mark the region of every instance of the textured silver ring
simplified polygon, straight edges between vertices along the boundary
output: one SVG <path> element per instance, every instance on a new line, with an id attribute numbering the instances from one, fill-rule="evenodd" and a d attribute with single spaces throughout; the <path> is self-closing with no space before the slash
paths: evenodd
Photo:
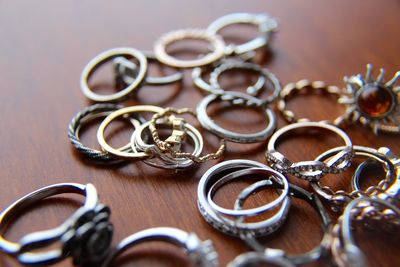
<path id="1" fill-rule="evenodd" d="M 222 93 L 224 92 L 222 88 L 220 88 L 219 84 L 217 87 L 213 86 L 205 81 L 204 80 L 202 76 L 203 69 L 199 67 L 197 67 L 193 69 L 192 74 L 192 78 L 195 85 L 199 88 L 208 93 L 217 94 Z M 266 80 L 264 76 L 260 75 L 257 80 L 256 83 L 250 86 L 246 89 L 246 93 L 253 96 L 258 96 L 261 91 L 261 90 L 265 85 Z M 238 63 L 241 67 L 237 67 L 240 69 L 243 65 L 246 70 L 246 66 L 243 64 L 248 64 L 246 63 L 240 63 L 242 62 Z M 234 67 L 233 67 L 230 69 L 238 69 Z"/>
<path id="2" fill-rule="evenodd" d="M 278 78 L 273 73 L 257 64 L 248 62 L 227 62 L 220 65 L 213 70 L 210 75 L 210 80 L 211 88 L 218 90 L 217 93 L 220 91 L 225 92 L 225 90 L 219 84 L 218 80 L 221 74 L 231 69 L 250 70 L 257 72 L 260 76 L 258 77 L 263 77 L 264 82 L 262 84 L 258 81 L 254 86 L 247 87 L 247 93 L 253 96 L 258 94 L 261 89 L 266 86 L 266 81 L 270 82 L 273 88 L 272 94 L 262 101 L 262 105 L 266 105 L 272 103 L 278 97 L 281 90 L 281 86 Z"/>
<path id="3" fill-rule="evenodd" d="M 271 167 L 285 174 L 292 174 L 301 179 L 312 181 L 317 181 L 325 175 L 329 173 L 337 173 L 342 171 L 349 167 L 350 165 L 353 154 L 352 142 L 346 133 L 337 127 L 323 122 L 298 122 L 283 127 L 274 133 L 271 137 L 268 143 L 268 147 L 266 154 L 267 161 L 271 164 Z M 345 147 L 332 157 L 326 162 L 316 160 L 312 161 L 302 161 L 297 163 L 293 163 L 281 153 L 277 151 L 276 147 L 282 137 L 292 131 L 300 129 L 311 129 L 309 128 L 326 129 L 336 134 L 345 142 Z"/>
<path id="4" fill-rule="evenodd" d="M 28 265 L 41 265 L 55 263 L 60 261 L 69 256 L 72 256 L 74 264 L 79 265 L 83 265 L 89 263 L 100 262 L 104 257 L 108 255 L 113 235 L 113 225 L 109 222 L 110 216 L 110 209 L 99 202 L 96 188 L 91 184 L 86 185 L 71 183 L 63 183 L 61 184 L 56 184 L 41 188 L 21 198 L 13 203 L 0 214 L 0 228 L 4 231 L 5 227 L 9 223 L 26 208 L 44 199 L 58 194 L 71 193 L 83 195 L 85 199 L 83 206 L 73 213 L 64 223 L 53 229 L 31 233 L 24 236 L 17 243 L 6 240 L 3 236 L 3 232 L 0 236 L 0 250 L 16 258 L 21 264 Z M 59 248 L 52 248 L 52 244 L 59 242 L 63 245 Z M 49 247 L 49 251 L 37 251 L 37 249 L 44 249 Z"/>
<path id="5" fill-rule="evenodd" d="M 250 143 L 259 142 L 263 141 L 269 137 L 275 129 L 277 124 L 276 119 L 275 113 L 270 109 L 264 106 L 260 100 L 254 97 L 238 92 L 227 91 L 223 94 L 219 95 L 212 94 L 212 95 L 205 96 L 197 106 L 197 117 L 202 126 L 211 132 L 221 137 L 233 142 L 244 143 Z M 233 132 L 222 127 L 218 125 L 211 119 L 207 113 L 207 108 L 209 104 L 219 100 L 228 101 L 234 105 L 239 105 L 247 107 L 253 107 L 262 109 L 268 119 L 268 123 L 267 127 L 263 130 L 255 133 L 250 133 L 248 134 Z"/>
<path id="6" fill-rule="evenodd" d="M 133 48 L 115 48 L 104 51 L 91 60 L 89 62 L 84 68 L 81 75 L 80 80 L 80 84 L 83 94 L 88 98 L 94 101 L 99 102 L 115 102 L 124 100 L 131 93 L 137 88 L 140 87 L 145 78 L 147 71 L 148 65 L 147 60 L 145 56 L 142 52 Z M 91 75 L 100 65 L 108 60 L 120 56 L 128 56 L 136 58 L 139 62 L 139 69 L 137 73 L 136 77 L 133 82 L 129 84 L 126 88 L 113 94 L 107 95 L 101 95 L 93 92 L 90 88 L 88 83 Z"/>
<path id="7" fill-rule="evenodd" d="M 195 233 L 188 233 L 180 229 L 168 227 L 158 227 L 156 228 L 151 228 L 140 231 L 122 240 L 108 258 L 103 264 L 102 267 L 114 266 L 112 264 L 115 258 L 122 253 L 132 247 L 146 242 L 157 241 L 161 241 L 169 243 L 182 248 L 185 252 L 193 266 L 198 267 L 218 267 L 218 255 L 214 248 L 211 240 L 201 241 Z"/>

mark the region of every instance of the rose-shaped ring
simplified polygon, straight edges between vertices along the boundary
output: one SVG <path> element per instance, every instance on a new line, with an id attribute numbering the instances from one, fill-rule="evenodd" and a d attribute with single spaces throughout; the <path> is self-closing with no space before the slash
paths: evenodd
<path id="1" fill-rule="evenodd" d="M 0 227 L 3 233 L 12 219 L 19 215 L 23 210 L 42 200 L 55 195 L 70 193 L 80 194 L 86 197 L 83 206 L 76 211 L 63 223 L 58 227 L 48 230 L 31 233 L 24 236 L 16 243 L 5 239 L 2 232 L 0 235 L 0 250 L 16 258 L 21 264 L 28 265 L 42 265 L 56 263 L 71 255 L 75 265 L 83 265 L 89 263 L 97 263 L 102 260 L 108 255 L 113 233 L 113 227 L 109 220 L 110 216 L 110 209 L 99 202 L 96 188 L 91 184 L 61 183 L 63 184 L 56 184 L 41 188 L 21 198 L 12 204 L 0 214 Z M 36 252 L 35 249 L 44 249 L 50 247 L 55 242 L 61 242 L 62 247 L 43 252 Z"/>
<path id="2" fill-rule="evenodd" d="M 201 241 L 195 233 L 188 233 L 180 229 L 168 227 L 159 227 L 157 228 L 151 228 L 140 231 L 122 240 L 103 264 L 102 267 L 114 266 L 112 264 L 117 256 L 132 247 L 145 242 L 156 241 L 162 241 L 170 243 L 184 249 L 191 263 L 196 267 L 218 267 L 218 255 L 214 248 L 211 240 Z"/>

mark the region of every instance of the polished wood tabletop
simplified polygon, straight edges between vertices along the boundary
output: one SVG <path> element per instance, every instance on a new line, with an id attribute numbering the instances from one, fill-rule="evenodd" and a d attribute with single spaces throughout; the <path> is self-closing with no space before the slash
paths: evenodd
<path id="1" fill-rule="evenodd" d="M 153 168 L 139 161 L 111 167 L 97 165 L 78 153 L 67 138 L 67 127 L 73 115 L 92 103 L 82 94 L 79 83 L 80 74 L 87 62 L 100 52 L 113 47 L 132 47 L 143 50 L 151 50 L 156 39 L 162 34 L 175 29 L 195 27 L 203 28 L 220 16 L 235 12 L 268 13 L 279 20 L 279 29 L 274 38 L 269 51 L 259 51 L 257 61 L 279 77 L 282 85 L 302 79 L 319 80 L 344 88 L 343 76 L 365 72 L 367 62 L 374 65 L 374 78 L 383 67 L 388 81 L 400 67 L 400 0 L 320 1 L 316 0 L 296 1 L 271 0 L 267 1 L 209 1 L 25 1 L 0 1 L 0 109 L 2 117 L 0 131 L 0 208 L 4 209 L 18 198 L 34 190 L 47 185 L 64 182 L 93 183 L 99 192 L 101 201 L 111 207 L 115 232 L 113 244 L 117 244 L 122 238 L 143 229 L 160 226 L 170 226 L 197 233 L 200 238 L 213 240 L 222 267 L 238 255 L 249 250 L 241 240 L 220 233 L 205 222 L 197 210 L 197 185 L 202 174 L 219 161 L 210 161 L 190 170 L 177 172 Z M 318 244 L 322 236 L 319 218 L 313 210 L 303 202 L 295 200 L 287 222 L 277 233 L 261 240 L 268 247 L 284 249 L 292 254 L 306 252 Z M 81 199 L 67 195 L 38 203 L 15 220 L 7 230 L 6 237 L 14 240 L 31 231 L 55 227 L 65 220 L 81 203 Z M 195 107 L 204 95 L 192 82 L 190 72 L 185 70 L 184 83 L 158 87 L 146 85 L 124 105 L 146 104 L 167 107 Z M 398 235 L 360 228 L 355 239 L 365 254 L 370 266 L 400 266 Z M 182 252 L 172 246 L 156 243 L 140 246 L 125 253 L 117 266 L 184 266 L 188 264 Z M 324 151 L 339 144 L 337 137 L 324 134 L 301 134 L 287 137 L 278 148 L 292 160 L 311 160 Z M 257 110 L 215 104 L 210 113 L 218 123 L 232 130 L 252 132 L 262 129 L 265 123 L 263 115 Z M 333 119 L 344 112 L 344 108 L 328 95 L 313 95 L 294 98 L 288 105 L 299 114 L 315 120 Z M 399 135 L 377 134 L 357 123 L 345 128 L 354 144 L 375 147 L 387 146 L 400 156 Z M 223 159 L 250 159 L 265 163 L 266 142 L 252 144 L 238 144 L 230 142 Z M 255 80 L 252 75 L 233 71 L 221 77 L 223 87 L 241 90 Z M 113 92 L 113 80 L 108 64 L 96 74 L 93 82 L 99 91 Z M 130 135 L 131 127 L 121 122 L 106 134 L 114 145 L 126 143 Z M 243 187 L 242 183 L 234 183 L 217 193 L 216 200 L 222 205 L 229 206 Z M 340 175 L 329 175 L 323 182 L 337 189 L 349 189 L 353 167 Z M 255 36 L 254 29 L 242 26 L 226 28 L 225 37 L 238 41 Z M 95 134 L 100 120 L 82 130 L 82 139 L 87 145 L 98 148 Z M 210 152 L 217 147 L 218 139 L 211 134 L 205 134 L 206 150 Z M 14 259 L 0 253 L 0 267 L 20 266 Z M 183 54 L 193 53 L 204 44 L 194 42 Z M 289 176 L 290 181 L 311 190 L 308 184 Z M 287 124 L 276 109 L 279 128 Z M 254 197 L 252 205 L 264 203 L 263 197 Z M 73 266 L 69 258 L 55 266 Z M 155 63 L 151 64 L 153 76 L 160 72 Z M 329 262 L 318 262 L 309 266 L 329 266 Z M 338 214 L 331 212 L 332 219 L 336 220 Z"/>

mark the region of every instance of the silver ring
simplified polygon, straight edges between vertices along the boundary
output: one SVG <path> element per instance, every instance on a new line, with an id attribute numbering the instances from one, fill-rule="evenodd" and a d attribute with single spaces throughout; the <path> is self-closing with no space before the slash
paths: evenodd
<path id="1" fill-rule="evenodd" d="M 247 244 L 260 254 L 259 259 L 270 258 L 280 259 L 282 266 L 286 266 L 285 264 L 291 263 L 295 266 L 302 265 L 317 261 L 321 258 L 328 255 L 328 252 L 330 248 L 331 238 L 331 229 L 332 223 L 329 215 L 321 202 L 316 195 L 307 191 L 296 185 L 290 184 L 289 187 L 291 197 L 295 197 L 303 200 L 315 209 L 321 219 L 324 233 L 323 237 L 319 245 L 318 245 L 313 249 L 305 253 L 294 255 L 290 255 L 280 249 L 266 248 L 258 242 L 256 238 L 252 234 L 243 235 L 242 238 Z M 253 194 L 264 189 L 272 188 L 275 186 L 267 180 L 262 180 L 245 188 L 237 197 L 235 205 L 235 210 L 242 210 L 245 201 Z M 254 259 L 250 258 L 248 260 L 252 261 Z M 244 262 L 244 259 L 240 260 Z"/>
<path id="2" fill-rule="evenodd" d="M 0 236 L 0 250 L 16 258 L 21 264 L 30 265 L 41 265 L 59 262 L 71 254 L 76 265 L 92 262 L 99 262 L 108 254 L 112 240 L 113 230 L 113 225 L 109 222 L 110 216 L 110 209 L 99 202 L 96 188 L 91 184 L 84 185 L 73 183 L 63 183 L 61 184 L 56 184 L 41 188 L 21 198 L 13 203 L 0 214 L 0 225 L 2 229 L 16 216 L 20 214 L 22 210 L 41 200 L 55 195 L 67 193 L 73 193 L 83 195 L 85 198 L 84 204 L 75 212 L 61 225 L 53 229 L 31 233 L 24 236 L 17 243 L 6 240 L 3 236 L 3 232 Z M 35 249 L 43 249 L 49 247 L 55 242 L 60 242 L 62 247 L 43 252 L 36 252 Z"/>
<path id="3" fill-rule="evenodd" d="M 211 34 L 208 33 L 204 30 L 200 29 L 182 29 L 167 33 L 161 36 L 155 43 L 154 48 L 154 52 L 157 59 L 161 62 L 169 66 L 180 68 L 189 68 L 203 66 L 210 64 L 217 61 L 224 56 L 225 43 L 219 35 Z M 207 41 L 211 44 L 212 48 L 212 52 L 206 55 L 196 59 L 190 60 L 183 60 L 173 57 L 167 53 L 166 49 L 168 45 L 174 42 L 186 39 L 198 39 Z"/>
<path id="4" fill-rule="evenodd" d="M 138 69 L 137 64 L 124 57 L 117 57 L 113 59 L 113 63 L 116 76 L 122 80 L 126 85 L 128 85 L 134 82 L 135 78 L 138 74 Z M 166 85 L 174 83 L 180 81 L 182 81 L 183 77 L 183 72 L 177 72 L 167 76 L 159 77 L 146 76 L 144 84 L 149 85 Z M 151 61 L 156 61 L 158 62 L 153 52 L 147 51 L 143 51 L 143 53 L 146 57 L 148 62 Z"/>
<path id="5" fill-rule="evenodd" d="M 84 68 L 81 75 L 80 80 L 80 84 L 83 94 L 88 98 L 94 101 L 99 102 L 112 102 L 121 101 L 124 99 L 137 88 L 140 87 L 145 78 L 147 71 L 148 65 L 146 57 L 140 51 L 133 48 L 114 48 L 105 51 L 101 53 L 91 60 L 89 62 Z M 127 87 L 120 91 L 113 94 L 107 95 L 102 95 L 94 93 L 90 88 L 88 83 L 89 79 L 92 74 L 101 64 L 110 59 L 124 55 L 130 56 L 136 58 L 139 62 L 139 69 L 135 79 Z"/>
<path id="6" fill-rule="evenodd" d="M 216 229 L 226 234 L 240 238 L 243 234 L 250 233 L 254 234 L 256 236 L 264 236 L 270 234 L 275 231 L 284 223 L 288 213 L 290 205 L 290 198 L 286 197 L 278 211 L 273 215 L 271 217 L 258 222 L 248 222 L 248 223 L 233 219 L 226 217 L 214 210 L 207 199 L 209 188 L 217 181 L 222 178 L 221 175 L 249 168 L 265 168 L 269 170 L 269 167 L 261 163 L 249 160 L 243 160 L 235 160 L 225 161 L 218 164 L 209 169 L 201 178 L 199 183 L 197 192 L 198 196 L 198 209 L 204 219 Z"/>
<path id="7" fill-rule="evenodd" d="M 338 192 L 334 192 L 326 187 L 322 186 L 320 182 L 316 181 L 311 183 L 312 188 L 319 196 L 333 204 L 335 209 L 343 206 L 353 198 L 360 195 L 360 193 L 365 193 L 376 187 L 380 188 L 386 194 L 380 194 L 380 191 L 376 192 L 377 196 L 389 201 L 388 197 L 396 199 L 400 197 L 400 160 L 387 148 L 382 147 L 377 150 L 373 148 L 361 146 L 353 146 L 354 156 L 362 156 L 367 157 L 383 165 L 387 176 L 376 186 L 371 187 L 365 190 L 362 190 L 359 185 L 359 173 L 360 169 L 358 168 L 353 176 L 352 185 L 353 192 L 349 192 L 344 195 L 342 191 Z M 326 161 L 335 155 L 340 151 L 344 149 L 344 147 L 337 147 L 327 151 L 318 156 L 315 160 L 320 161 Z"/>
<path id="8" fill-rule="evenodd" d="M 352 143 L 350 139 L 346 133 L 337 127 L 323 122 L 298 122 L 283 127 L 274 133 L 271 137 L 268 143 L 268 147 L 266 154 L 267 161 L 271 164 L 271 167 L 283 173 L 292 174 L 301 179 L 312 181 L 317 181 L 325 175 L 329 173 L 337 173 L 342 171 L 349 167 L 350 165 L 353 154 Z M 281 153 L 276 150 L 276 146 L 282 137 L 292 131 L 304 128 L 316 128 L 325 129 L 335 133 L 344 141 L 345 147 L 335 155 L 329 159 L 326 163 L 318 160 L 310 161 L 302 161 L 297 163 L 293 163 Z"/>
<path id="9" fill-rule="evenodd" d="M 256 84 L 247 88 L 247 93 L 252 96 L 257 95 L 262 88 L 266 86 L 264 81 L 270 81 L 273 87 L 273 93 L 264 100 L 261 101 L 262 105 L 270 104 L 278 97 L 281 90 L 281 86 L 278 79 L 273 73 L 257 64 L 248 62 L 225 62 L 220 65 L 213 70 L 210 75 L 210 84 L 212 89 L 215 90 L 215 93 L 224 93 L 225 91 L 220 85 L 218 81 L 219 76 L 223 73 L 228 70 L 235 69 L 240 69 L 251 70 L 259 73 L 260 77 Z M 260 83 L 261 76 L 263 79 Z"/>
<path id="10" fill-rule="evenodd" d="M 296 267 L 297 265 L 293 263 L 278 252 L 274 253 L 268 253 L 252 252 L 249 252 L 238 255 L 232 262 L 228 263 L 227 267 L 244 267 L 251 266 L 263 263 L 276 265 L 282 267 Z"/>
<path id="11" fill-rule="evenodd" d="M 375 207 L 373 204 L 382 206 L 390 209 L 393 213 L 393 215 L 400 219 L 400 209 L 394 205 L 388 202 L 381 199 L 377 198 L 360 197 L 351 201 L 346 207 L 343 213 L 337 226 L 339 227 L 339 239 L 335 239 L 332 245 L 332 253 L 336 264 L 341 267 L 354 266 L 360 266 L 358 267 L 368 266 L 367 261 L 365 256 L 355 243 L 352 232 L 351 222 L 354 218 L 355 212 L 358 209 L 362 209 L 366 207 Z M 361 205 L 361 207 L 357 206 Z"/>
<path id="12" fill-rule="evenodd" d="M 197 106 L 197 117 L 202 126 L 211 132 L 221 137 L 233 142 L 244 143 L 251 143 L 263 141 L 269 137 L 275 129 L 277 124 L 276 119 L 275 113 L 270 109 L 263 106 L 261 100 L 251 96 L 238 92 L 228 91 L 221 95 L 209 95 L 203 98 Z M 228 101 L 234 105 L 241 105 L 247 107 L 256 107 L 262 109 L 265 113 L 268 119 L 268 123 L 267 127 L 263 130 L 259 132 L 247 134 L 233 132 L 222 127 L 218 125 L 211 119 L 207 113 L 207 108 L 209 104 L 218 100 Z"/>
<path id="13" fill-rule="evenodd" d="M 173 244 L 184 249 L 184 250 L 192 264 L 197 267 L 218 267 L 218 255 L 214 248 L 211 240 L 201 241 L 195 233 L 188 233 L 177 228 L 163 227 L 159 227 L 157 228 L 151 228 L 140 231 L 124 239 L 119 243 L 114 251 L 103 264 L 102 267 L 112 266 L 113 260 L 119 255 L 130 248 L 145 242 L 156 241 L 161 241 Z"/>
<path id="14" fill-rule="evenodd" d="M 259 31 L 260 35 L 254 39 L 247 42 L 239 45 L 229 44 L 225 50 L 225 55 L 239 55 L 268 45 L 270 41 L 272 32 L 276 31 L 278 25 L 277 20 L 273 18 L 266 14 L 235 13 L 220 17 L 209 25 L 206 31 L 211 34 L 216 34 L 223 28 L 230 25 L 235 24 L 253 24 L 258 26 Z"/>
<path id="15" fill-rule="evenodd" d="M 193 69 L 192 74 L 192 78 L 195 85 L 199 88 L 203 90 L 208 93 L 217 94 L 225 92 L 220 88 L 219 84 L 215 89 L 210 83 L 208 83 L 202 79 L 202 74 L 203 68 L 197 67 Z M 258 79 L 255 84 L 250 86 L 246 89 L 246 93 L 252 96 L 258 96 L 261 91 L 261 90 L 264 86 L 266 81 L 264 76 L 260 75 Z M 244 63 L 239 63 L 242 64 Z"/>
<path id="16" fill-rule="evenodd" d="M 289 191 L 289 185 L 287 180 L 285 176 L 271 168 L 267 168 L 248 168 L 230 173 L 221 178 L 217 181 L 209 188 L 207 196 L 207 201 L 210 205 L 213 210 L 221 214 L 230 216 L 239 217 L 239 216 L 248 217 L 255 216 L 263 213 L 269 210 L 271 210 L 281 205 L 282 203 L 288 195 Z M 282 189 L 280 193 L 278 198 L 274 199 L 273 201 L 256 208 L 246 209 L 227 209 L 220 206 L 214 202 L 213 197 L 218 189 L 222 187 L 225 184 L 232 180 L 240 178 L 245 175 L 249 174 L 249 171 L 253 175 L 265 176 L 265 181 L 277 183 L 281 185 Z"/>
<path id="17" fill-rule="evenodd" d="M 193 165 L 195 163 L 191 159 L 183 158 L 174 158 L 160 151 L 155 144 L 148 144 L 142 139 L 143 131 L 149 127 L 150 121 L 136 128 L 132 135 L 131 140 L 131 147 L 134 153 L 141 152 L 148 153 L 161 159 L 163 163 L 161 164 L 153 160 L 153 158 L 146 159 L 142 160 L 147 164 L 154 167 L 168 169 L 182 169 L 187 168 Z M 204 144 L 202 136 L 198 130 L 189 123 L 184 123 L 185 130 L 189 137 L 193 140 L 194 146 L 194 151 L 191 153 L 196 156 L 200 155 L 203 149 Z"/>

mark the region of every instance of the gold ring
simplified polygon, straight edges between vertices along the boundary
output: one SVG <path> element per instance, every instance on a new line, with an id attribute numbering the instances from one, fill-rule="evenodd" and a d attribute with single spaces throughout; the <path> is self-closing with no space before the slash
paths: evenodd
<path id="1" fill-rule="evenodd" d="M 106 142 L 104 134 L 107 126 L 115 119 L 124 115 L 139 112 L 146 112 L 159 113 L 165 110 L 161 107 L 148 105 L 138 105 L 136 106 L 126 107 L 118 110 L 108 115 L 100 125 L 97 132 L 97 138 L 99 143 L 103 150 L 117 157 L 124 159 L 136 159 L 149 157 L 149 154 L 142 152 L 131 152 L 121 151 L 112 147 Z"/>

